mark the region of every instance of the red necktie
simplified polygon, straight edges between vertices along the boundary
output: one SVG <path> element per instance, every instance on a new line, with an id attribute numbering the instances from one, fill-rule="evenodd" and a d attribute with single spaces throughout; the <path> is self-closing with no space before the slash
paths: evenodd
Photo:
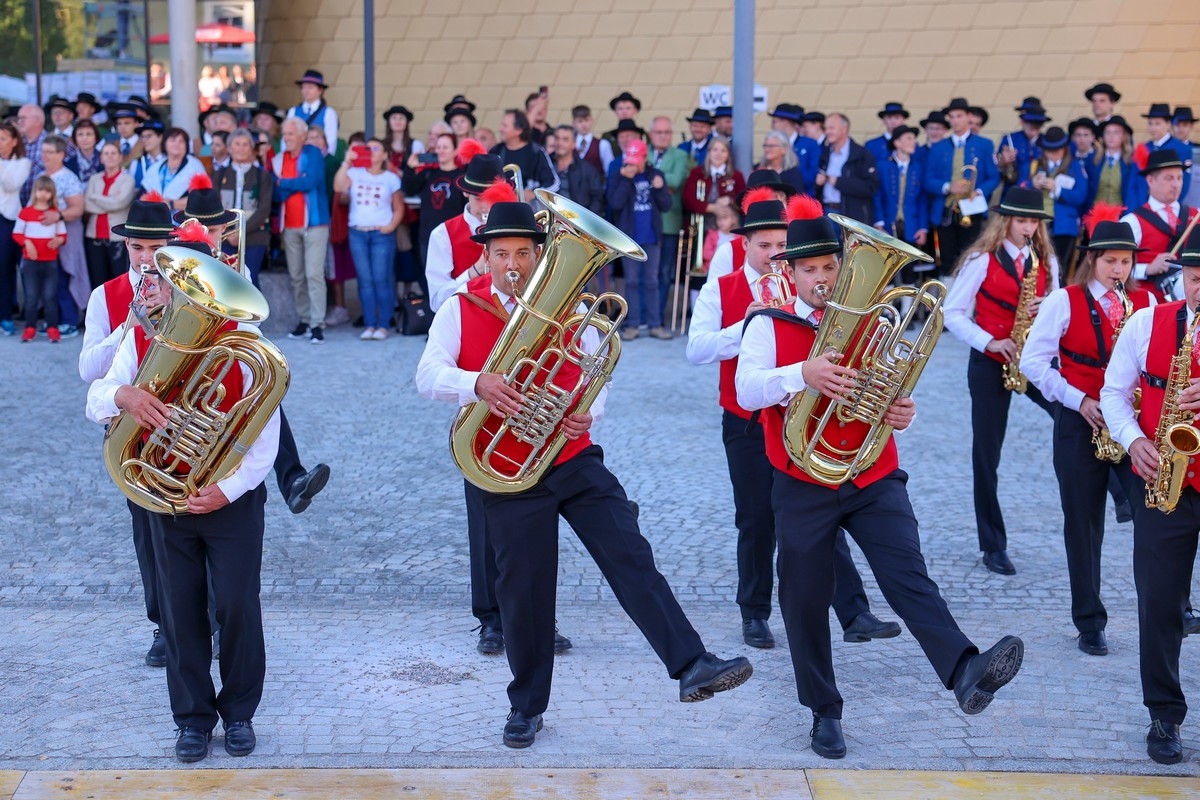
<path id="1" fill-rule="evenodd" d="M 765 305 L 769 305 L 772 304 L 775 298 L 770 282 L 764 282 L 762 285 L 760 302 Z"/>
<path id="2" fill-rule="evenodd" d="M 1024 275 L 1024 267 L 1025 257 L 1023 253 L 1019 253 L 1014 260 L 1014 263 L 1018 276 L 1023 279 Z"/>
<path id="3" fill-rule="evenodd" d="M 819 325 L 826 310 L 822 309 L 817 309 L 812 312 L 812 316 L 815 324 Z"/>
<path id="4" fill-rule="evenodd" d="M 1108 300 L 1108 305 L 1106 313 L 1111 326 L 1116 329 L 1122 319 L 1124 311 L 1123 307 L 1115 290 L 1109 290 L 1103 295 L 1103 299 Z"/>
<path id="5" fill-rule="evenodd" d="M 1166 217 L 1167 224 L 1173 229 L 1178 226 L 1179 218 L 1170 206 L 1165 206 L 1164 210 Z"/>

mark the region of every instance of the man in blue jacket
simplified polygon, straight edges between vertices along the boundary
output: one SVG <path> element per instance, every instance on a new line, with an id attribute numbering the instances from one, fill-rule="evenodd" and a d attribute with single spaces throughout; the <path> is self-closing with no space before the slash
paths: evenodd
<path id="1" fill-rule="evenodd" d="M 275 155 L 272 163 L 275 180 L 275 195 L 280 203 L 280 225 L 299 322 L 288 338 L 299 339 L 309 337 L 311 344 L 324 344 L 323 328 L 326 311 L 325 263 L 329 239 L 330 206 L 326 190 L 325 162 L 319 148 L 305 143 L 309 126 L 302 118 L 290 117 L 284 121 L 282 128 L 283 151 Z"/>
<path id="2" fill-rule="evenodd" d="M 1190 191 L 1193 153 L 1192 148 L 1173 136 L 1171 132 L 1172 113 L 1168 103 L 1152 103 L 1148 113 L 1141 115 L 1147 122 L 1147 129 L 1150 139 L 1144 146 L 1148 154 L 1163 149 L 1171 149 L 1178 153 L 1183 166 L 1183 183 L 1182 196 L 1187 196 Z M 1131 200 L 1128 208 L 1135 208 L 1145 204 L 1150 199 L 1145 181 L 1134 181 L 1136 194 Z M 1139 161 L 1139 167 L 1144 163 Z"/>
<path id="3" fill-rule="evenodd" d="M 944 111 L 952 133 L 931 148 L 925 168 L 925 190 L 928 195 L 941 198 L 941 218 L 931 220 L 931 224 L 937 224 L 942 273 L 947 274 L 953 270 L 961 253 L 968 249 L 978 235 L 986 217 L 986 202 L 1000 183 L 994 156 L 994 149 L 990 139 L 970 133 L 969 103 L 964 98 L 955 98 Z M 977 213 L 963 214 L 958 201 L 983 199 L 983 209 Z M 962 177 L 965 167 L 975 167 L 974 192 L 970 191 L 970 179 Z"/>

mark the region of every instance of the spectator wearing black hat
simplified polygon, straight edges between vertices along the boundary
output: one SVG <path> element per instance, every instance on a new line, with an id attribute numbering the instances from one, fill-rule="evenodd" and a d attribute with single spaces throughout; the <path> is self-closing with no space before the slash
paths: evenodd
<path id="1" fill-rule="evenodd" d="M 525 190 L 524 202 L 533 202 L 533 189 L 542 188 L 552 192 L 557 191 L 559 183 L 557 173 L 549 157 L 543 148 L 531 141 L 531 127 L 528 117 L 518 109 L 506 109 L 499 130 L 500 142 L 490 152 L 499 156 L 504 165 L 515 165 L 520 168 Z"/>
<path id="2" fill-rule="evenodd" d="M 140 134 L 137 132 L 141 122 L 134 107 L 124 104 L 118 104 L 109 108 L 108 112 L 112 123 L 113 129 L 110 137 L 118 143 L 122 158 L 123 168 L 129 168 L 143 153 Z"/>
<path id="3" fill-rule="evenodd" d="M 732 140 L 733 132 L 733 110 L 731 106 L 719 106 L 713 111 L 714 125 L 714 134 L 722 136 L 728 140 Z"/>
<path id="4" fill-rule="evenodd" d="M 1183 166 L 1183 179 L 1182 196 L 1188 195 L 1191 184 L 1192 158 L 1192 148 L 1173 136 L 1171 132 L 1171 121 L 1173 117 L 1169 105 L 1165 103 L 1153 103 L 1147 113 L 1141 116 L 1147 120 L 1147 129 L 1150 141 L 1136 147 L 1134 159 L 1144 170 L 1146 161 L 1142 153 L 1151 154 L 1163 149 L 1169 149 L 1175 152 Z M 1137 186 L 1137 193 L 1134 199 L 1137 206 L 1146 203 L 1148 196 L 1145 183 L 1138 181 Z"/>
<path id="5" fill-rule="evenodd" d="M 624 150 L 631 142 L 646 139 L 646 132 L 631 119 L 623 119 L 618 122 L 617 128 L 605 135 L 606 141 L 610 135 L 614 135 L 617 147 L 614 151 L 615 157 L 608 165 L 606 173 L 606 183 L 611 180 L 619 171 L 623 163 Z"/>
<path id="6" fill-rule="evenodd" d="M 553 130 L 553 134 L 548 139 L 548 151 L 552 155 L 559 180 L 558 193 L 588 209 L 599 216 L 603 216 L 606 208 L 605 202 L 604 179 L 600 172 L 590 163 L 578 157 L 575 150 L 576 136 L 575 128 L 569 125 L 561 125 Z"/>
<path id="7" fill-rule="evenodd" d="M 906 120 L 910 117 L 910 112 L 899 102 L 887 102 L 877 114 L 885 129 L 881 135 L 866 141 L 863 145 L 872 156 L 878 165 L 889 159 L 893 149 L 889 146 L 893 131 L 898 127 L 906 124 Z"/>
<path id="8" fill-rule="evenodd" d="M 1120 101 L 1121 96 L 1110 83 L 1098 83 L 1083 92 L 1085 97 L 1092 105 L 1092 120 L 1098 127 L 1113 117 L 1115 113 L 1115 104 Z"/>
<path id="9" fill-rule="evenodd" d="M 693 162 L 693 166 L 704 163 L 708 145 L 712 138 L 714 126 L 714 119 L 709 109 L 697 108 L 686 120 L 689 124 L 690 138 L 676 146 L 689 155 Z"/>
<path id="10" fill-rule="evenodd" d="M 129 170 L 139 189 L 144 189 L 144 185 L 149 176 L 165 159 L 165 153 L 163 147 L 163 138 L 165 131 L 163 124 L 156 120 L 150 120 L 139 124 L 135 131 L 139 138 L 140 152 L 130 166 Z"/>
<path id="11" fill-rule="evenodd" d="M 1087 174 L 1082 163 L 1071 155 L 1068 134 L 1059 126 L 1052 126 L 1040 135 L 1037 145 L 1042 157 L 1034 163 L 1032 175 L 1022 184 L 1041 191 L 1045 199 L 1044 210 L 1053 217 L 1049 225 L 1054 248 L 1060 265 L 1068 265 L 1080 229 L 1080 221 L 1090 195 L 1090 187 Z"/>
<path id="12" fill-rule="evenodd" d="M 970 122 L 970 129 L 973 134 L 980 135 L 982 128 L 986 126 L 989 120 L 990 116 L 987 110 L 980 106 L 971 106 L 968 111 Z"/>
<path id="13" fill-rule="evenodd" d="M 803 133 L 805 112 L 802 106 L 793 104 L 783 103 L 777 105 L 774 111 L 770 113 L 772 129 L 786 134 L 789 145 L 796 155 L 802 183 L 796 187 L 798 191 L 805 191 L 804 187 L 815 187 L 815 180 L 819 167 L 821 147 L 818 143 Z"/>
<path id="14" fill-rule="evenodd" d="M 1098 143 L 1096 125 L 1088 118 L 1082 117 L 1072 121 L 1068 127 L 1067 132 L 1071 140 L 1070 151 L 1074 158 L 1083 162 L 1085 169 L 1090 175 L 1091 162 L 1097 151 Z"/>
<path id="15" fill-rule="evenodd" d="M 261 101 L 251 111 L 250 126 L 266 133 L 272 144 L 272 150 L 278 149 L 279 139 L 279 126 L 284 118 L 283 112 L 273 103 L 266 101 Z"/>
<path id="16" fill-rule="evenodd" d="M 1099 203 L 1127 207 L 1136 207 L 1138 171 L 1132 157 L 1132 129 L 1121 115 L 1115 115 L 1099 125 L 1099 140 L 1090 170 L 1091 196 L 1089 204 Z"/>
<path id="17" fill-rule="evenodd" d="M 825 140 L 824 124 L 826 117 L 822 112 L 816 111 L 806 111 L 802 118 L 801 127 L 801 134 L 814 141 L 819 145 L 823 145 Z"/>
<path id="18" fill-rule="evenodd" d="M 997 159 L 997 164 L 1006 187 L 1018 184 L 1025 184 L 1032 176 L 1030 170 L 1031 163 L 1040 159 L 1041 155 L 1039 141 L 1043 126 L 1050 120 L 1037 97 L 1026 97 L 1022 104 L 1014 109 L 1018 112 L 1021 123 L 1021 130 L 1007 134 L 1001 141 Z"/>
<path id="19" fill-rule="evenodd" d="M 56 95 L 52 95 L 45 108 L 47 114 L 51 120 L 50 132 L 70 140 L 73 130 L 73 124 L 76 116 L 75 104 L 66 98 Z"/>
<path id="20" fill-rule="evenodd" d="M 895 237 L 921 247 L 927 244 L 929 229 L 928 215 L 929 205 L 923 191 L 923 167 L 915 157 L 918 130 L 901 124 L 891 130 L 887 142 L 889 156 L 878 164 L 879 188 L 875 200 L 875 226 Z M 913 270 L 906 266 L 907 274 L 901 275 L 901 283 L 914 283 Z"/>
<path id="21" fill-rule="evenodd" d="M 826 141 L 822 151 L 820 167 L 815 183 L 822 202 L 827 210 L 836 212 L 868 224 L 873 223 L 875 196 L 878 190 L 879 178 L 874 159 L 866 149 L 850 138 L 850 123 L 848 117 L 841 113 L 828 116 L 825 125 Z"/>
<path id="22" fill-rule="evenodd" d="M 329 86 L 325 83 L 322 73 L 313 69 L 308 69 L 296 83 L 300 88 L 302 102 L 287 111 L 287 118 L 298 117 L 308 125 L 319 125 L 324 130 L 329 152 L 336 153 L 338 147 L 339 119 L 337 112 L 327 104 L 324 95 Z"/>
<path id="23" fill-rule="evenodd" d="M 466 138 L 472 138 L 476 136 L 475 130 L 477 120 L 472 111 L 465 107 L 456 105 L 445 112 L 444 121 L 449 125 L 451 130 L 459 141 Z"/>
<path id="24" fill-rule="evenodd" d="M 614 153 L 619 156 L 623 149 L 618 140 L 621 128 L 620 123 L 628 119 L 636 128 L 636 116 L 642 108 L 642 102 L 628 91 L 624 91 L 610 100 L 609 106 L 618 120 L 618 126 L 604 134 L 604 138 L 608 139 L 613 147 Z"/>
<path id="25" fill-rule="evenodd" d="M 590 108 L 585 105 L 577 105 L 572 110 L 572 122 L 576 134 L 575 151 L 578 158 L 588 163 L 598 171 L 603 182 L 609 167 L 614 158 L 613 145 L 607 138 L 596 136 L 593 131 L 594 121 Z"/>
<path id="26" fill-rule="evenodd" d="M 87 92 L 80 92 L 74 102 L 74 108 L 77 121 L 90 120 L 95 122 L 94 117 L 99 114 L 102 108 L 94 94 Z"/>
<path id="27" fill-rule="evenodd" d="M 424 153 L 426 149 L 423 141 L 413 139 L 410 132 L 410 126 L 413 119 L 413 113 L 403 105 L 393 105 L 382 114 L 387 129 L 383 139 L 388 144 L 389 159 L 394 170 L 401 171 L 411 155 Z"/>

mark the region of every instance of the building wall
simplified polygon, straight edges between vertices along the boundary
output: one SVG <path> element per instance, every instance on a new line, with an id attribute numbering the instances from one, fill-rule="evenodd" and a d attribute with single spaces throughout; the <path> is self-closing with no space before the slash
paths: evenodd
<path id="1" fill-rule="evenodd" d="M 1018 126 L 1012 107 L 1027 95 L 1040 96 L 1057 124 L 1089 111 L 1081 91 L 1095 81 L 1112 81 L 1123 95 L 1119 109 L 1141 133 L 1140 116 L 1153 101 L 1200 106 L 1200 0 L 757 0 L 757 81 L 768 88 L 771 105 L 783 100 L 826 112 L 843 111 L 852 119 L 852 134 L 861 140 L 876 134 L 876 113 L 884 101 L 901 100 L 919 117 L 957 95 L 988 108 L 993 118 L 984 132 L 997 136 Z M 398 102 L 415 112 L 414 130 L 425 132 L 452 95 L 462 92 L 479 106 L 480 125 L 497 128 L 503 108 L 521 106 L 526 95 L 544 83 L 550 87 L 550 123 L 568 121 L 572 104 L 591 104 L 601 131 L 613 125 L 607 101 L 625 88 L 643 100 L 642 124 L 654 113 L 668 114 L 680 132 L 705 83 L 732 84 L 732 0 L 376 0 L 376 113 Z M 284 106 L 298 96 L 293 82 L 308 66 L 322 70 L 331 86 L 327 99 L 342 115 L 346 133 L 363 127 L 362 0 L 276 0 L 265 5 L 263 96 Z M 757 131 L 770 127 L 766 115 L 757 115 Z"/>

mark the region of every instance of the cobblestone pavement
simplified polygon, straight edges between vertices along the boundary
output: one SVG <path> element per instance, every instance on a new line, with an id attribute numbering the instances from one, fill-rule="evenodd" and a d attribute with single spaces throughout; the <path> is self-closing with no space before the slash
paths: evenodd
<path id="1" fill-rule="evenodd" d="M 576 649 L 557 659 L 554 697 L 535 747 L 517 754 L 500 745 L 508 670 L 503 659 L 476 655 L 471 627 L 461 481 L 446 450 L 451 408 L 417 398 L 411 379 L 424 342 L 400 337 L 368 344 L 341 327 L 324 348 L 283 340 L 295 377 L 286 405 L 306 462 L 330 462 L 334 478 L 306 514 L 292 516 L 271 486 L 263 576 L 269 683 L 256 721 L 260 748 L 243 766 L 458 767 L 464 766 L 797 768 L 823 767 L 1197 774 L 1195 740 L 1184 729 L 1189 761 L 1173 769 L 1156 766 L 1144 756 L 1145 716 L 1137 676 L 1136 610 L 1131 571 L 1131 526 L 1109 523 L 1104 568 L 1111 656 L 1091 658 L 1075 649 L 1060 528 L 1061 515 L 1049 452 L 1050 420 L 1029 402 L 1016 400 L 1001 478 L 1016 577 L 992 576 L 979 563 L 970 497 L 969 436 L 964 347 L 945 336 L 918 390 L 918 423 L 900 441 L 930 569 L 964 630 L 984 647 L 1008 632 L 1026 638 L 1024 671 L 983 716 L 965 717 L 941 687 L 911 636 L 866 645 L 834 643 L 850 756 L 834 765 L 808 750 L 809 715 L 797 703 L 787 647 L 755 652 L 740 642 L 731 497 L 720 440 L 715 368 L 688 367 L 682 341 L 637 340 L 627 346 L 598 440 L 640 511 L 660 566 L 712 651 L 752 658 L 756 674 L 744 688 L 705 703 L 686 706 L 574 537 L 563 527 L 557 617 Z M 152 627 L 144 618 L 127 514 L 100 461 L 100 430 L 82 417 L 85 389 L 74 370 L 79 342 L 21 344 L 0 340 L 0 410 L 6 420 L 6 486 L 0 497 L 0 715 L 0 769 L 45 769 L 174 767 L 172 726 L 162 672 L 142 665 Z M 1184 689 L 1198 697 L 1196 641 L 1184 643 Z M 864 567 L 873 607 L 884 618 L 894 618 Z M 233 766 L 218 744 L 205 766 Z"/>

